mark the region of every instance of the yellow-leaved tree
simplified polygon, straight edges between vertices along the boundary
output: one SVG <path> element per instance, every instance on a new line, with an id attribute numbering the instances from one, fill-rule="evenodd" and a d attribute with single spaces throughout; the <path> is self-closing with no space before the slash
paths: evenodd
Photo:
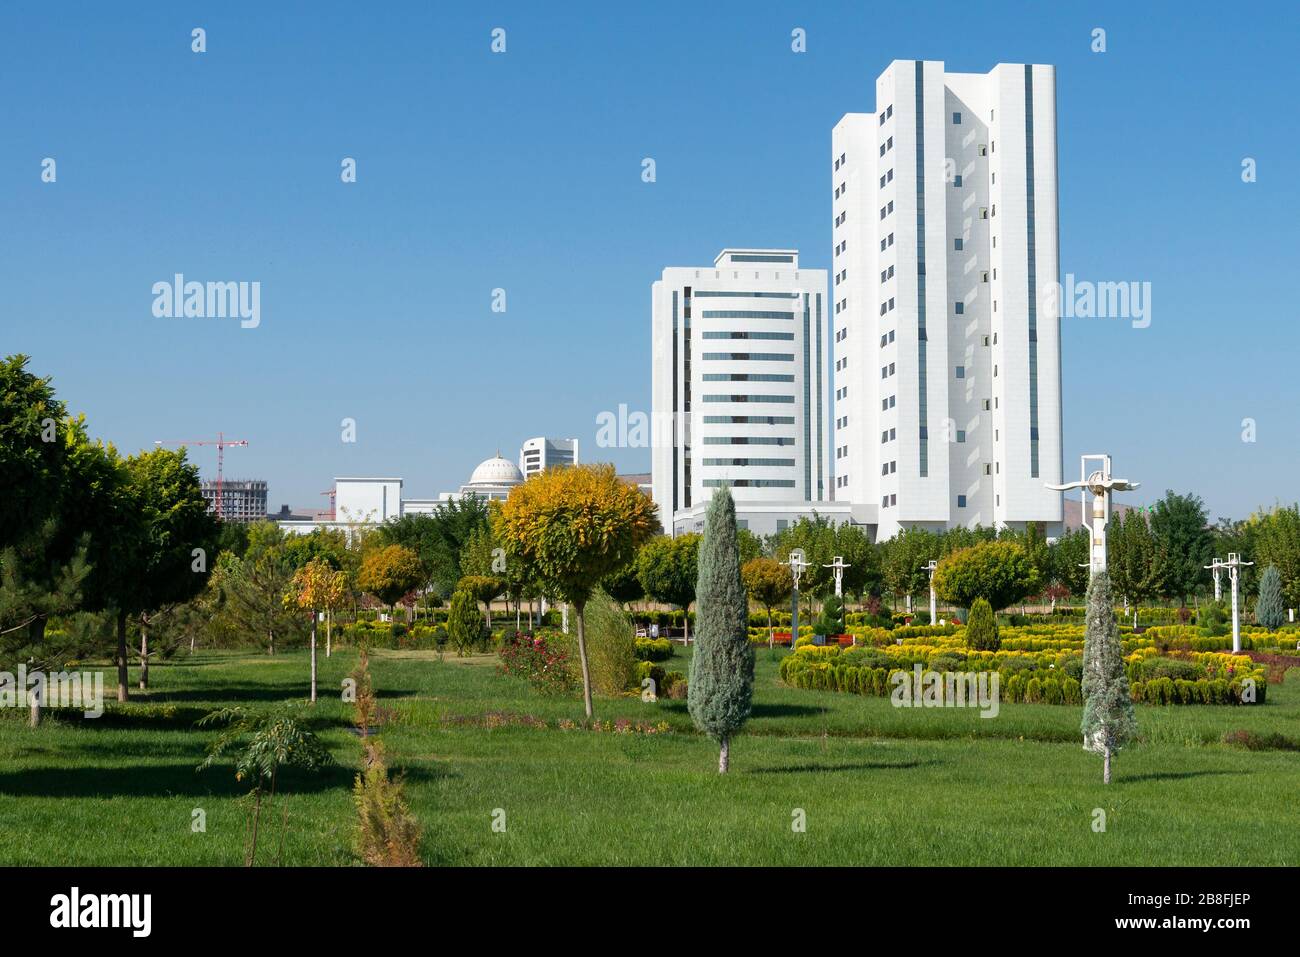
<path id="1" fill-rule="evenodd" d="M 347 580 L 345 572 L 334 569 L 325 559 L 315 558 L 297 570 L 284 598 L 284 605 L 310 611 L 312 620 L 311 635 L 311 675 L 310 702 L 315 703 L 317 699 L 317 624 L 319 611 L 338 608 L 342 605 L 347 593 Z"/>
<path id="2" fill-rule="evenodd" d="M 571 604 L 576 612 L 578 645 L 583 683 L 585 714 L 590 719 L 593 715 L 591 681 L 584 632 L 584 608 L 599 580 L 633 561 L 637 548 L 659 529 L 655 503 L 637 487 L 619 480 L 611 465 L 578 465 L 542 471 L 513 489 L 494 520 L 494 533 L 506 551 L 507 561 L 522 561 L 537 579 L 543 591 Z"/>

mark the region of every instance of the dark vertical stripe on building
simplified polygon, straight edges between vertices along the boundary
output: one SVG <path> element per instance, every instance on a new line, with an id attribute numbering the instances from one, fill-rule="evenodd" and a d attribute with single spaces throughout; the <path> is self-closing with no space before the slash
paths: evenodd
<path id="1" fill-rule="evenodd" d="M 817 435 L 817 492 L 816 499 L 821 502 L 824 498 L 826 477 L 823 470 L 825 433 L 823 405 L 825 394 L 825 384 L 824 380 L 825 362 L 822 358 L 823 344 L 822 296 L 818 293 L 815 297 L 815 309 L 814 316 L 816 332 L 816 355 L 818 360 L 816 425 Z"/>
<path id="2" fill-rule="evenodd" d="M 812 444 L 811 371 L 811 348 L 812 338 L 810 326 L 810 312 L 809 293 L 803 293 L 803 324 L 804 396 L 803 408 L 804 416 L 804 440 L 803 444 L 805 463 L 805 482 L 804 486 L 805 500 L 811 500 L 811 466 Z"/>
<path id="3" fill-rule="evenodd" d="M 923 97 L 924 89 L 923 61 L 916 61 L 915 68 L 916 160 L 917 237 L 916 242 L 917 274 L 918 401 L 919 425 L 919 477 L 928 477 L 928 443 L 926 299 L 925 234 L 924 115 Z"/>
<path id="4" fill-rule="evenodd" d="M 1028 331 L 1031 477 L 1039 478 L 1039 410 L 1038 387 L 1038 344 L 1036 288 L 1035 186 L 1034 163 L 1033 84 L 1032 65 L 1026 64 L 1024 70 L 1025 99 L 1027 259 L 1028 273 Z"/>
<path id="5" fill-rule="evenodd" d="M 672 507 L 674 515 L 679 507 L 679 446 L 682 438 L 678 433 L 680 404 L 678 374 L 678 291 L 672 290 L 672 402 L 671 406 L 672 422 Z M 672 516 L 669 516 L 669 526 L 672 527 Z"/>

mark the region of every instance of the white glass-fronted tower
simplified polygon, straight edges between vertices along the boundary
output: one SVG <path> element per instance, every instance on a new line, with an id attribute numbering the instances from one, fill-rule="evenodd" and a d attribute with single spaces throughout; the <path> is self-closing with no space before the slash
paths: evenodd
<path id="1" fill-rule="evenodd" d="M 704 510 L 715 488 L 729 485 L 736 501 L 739 521 L 760 534 L 775 530 L 829 496 L 826 270 L 800 269 L 797 249 L 724 249 L 711 267 L 667 267 L 652 290 L 652 488 L 666 530 L 689 531 L 701 526 Z"/>
<path id="2" fill-rule="evenodd" d="M 1058 278 L 1055 70 L 1052 66 L 1000 64 L 986 74 L 946 73 L 942 61 L 894 61 L 877 80 L 875 112 L 846 114 L 832 133 L 833 270 L 831 308 L 834 370 L 833 431 L 835 499 L 878 505 L 878 538 L 890 538 L 901 527 L 1046 523 L 1051 534 L 1062 520 L 1061 495 L 1044 487 L 1061 479 L 1060 309 L 1046 291 Z"/>

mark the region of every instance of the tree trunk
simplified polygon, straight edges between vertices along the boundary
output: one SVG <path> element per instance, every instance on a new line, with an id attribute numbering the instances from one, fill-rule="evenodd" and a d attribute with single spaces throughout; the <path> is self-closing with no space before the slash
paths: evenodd
<path id="1" fill-rule="evenodd" d="M 516 632 L 519 632 L 521 627 L 521 611 L 520 602 L 517 598 L 515 602 L 516 618 Z"/>
<path id="2" fill-rule="evenodd" d="M 141 636 L 140 659 L 141 666 L 138 686 L 140 690 L 147 690 L 149 673 L 148 626 L 147 616 L 141 615 Z"/>
<path id="3" fill-rule="evenodd" d="M 774 632 L 772 622 L 772 614 L 771 607 L 768 605 L 767 612 L 769 631 L 769 649 L 774 648 Z"/>
<path id="4" fill-rule="evenodd" d="M 1104 784 L 1109 784 L 1111 779 L 1111 751 L 1109 747 L 1106 747 L 1104 754 L 1104 769 L 1103 776 Z"/>
<path id="5" fill-rule="evenodd" d="M 44 641 L 47 619 L 42 616 L 34 620 L 30 625 L 28 631 L 32 644 L 39 647 L 40 643 Z M 41 710 L 43 703 L 38 693 L 34 689 L 29 700 L 30 707 L 29 726 L 35 728 L 39 726 L 41 719 Z"/>
<path id="6" fill-rule="evenodd" d="M 683 608 L 684 638 L 684 644 L 689 646 L 690 642 L 689 629 L 689 604 Z"/>
<path id="7" fill-rule="evenodd" d="M 314 704 L 317 700 L 317 631 L 316 614 L 313 609 L 312 616 L 311 647 L 311 678 L 310 701 Z"/>
<path id="8" fill-rule="evenodd" d="M 332 652 L 332 611 L 326 608 L 326 657 L 330 659 Z"/>
<path id="9" fill-rule="evenodd" d="M 126 613 L 123 609 L 117 612 L 117 648 L 115 660 L 117 668 L 117 701 L 126 703 L 129 699 L 128 683 L 129 679 L 127 658 L 126 635 Z"/>
<path id="10" fill-rule="evenodd" d="M 721 740 L 719 763 L 719 774 L 727 773 L 729 766 L 729 737 L 724 735 Z"/>
<path id="11" fill-rule="evenodd" d="M 589 721 L 593 716 L 592 694 L 588 658 L 585 642 L 583 605 L 574 603 L 577 614 L 577 634 L 583 684 L 585 714 Z"/>
<path id="12" fill-rule="evenodd" d="M 268 653 L 271 657 L 275 655 L 275 634 L 273 629 L 268 629 L 269 649 Z"/>
<path id="13" fill-rule="evenodd" d="M 252 867 L 254 862 L 258 835 L 258 828 L 260 819 L 261 801 L 261 789 L 259 785 L 256 791 L 253 817 L 251 842 L 246 860 L 246 867 Z"/>

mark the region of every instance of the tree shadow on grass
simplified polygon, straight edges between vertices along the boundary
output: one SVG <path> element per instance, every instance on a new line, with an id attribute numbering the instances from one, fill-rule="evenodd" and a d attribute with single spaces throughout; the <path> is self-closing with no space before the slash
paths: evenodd
<path id="1" fill-rule="evenodd" d="M 781 774 L 827 772 L 885 770 L 905 770 L 941 764 L 941 761 L 932 759 L 895 762 L 866 762 L 817 764 L 809 763 L 794 765 L 748 769 L 745 774 Z"/>
<path id="2" fill-rule="evenodd" d="M 248 782 L 236 782 L 233 765 L 216 765 L 202 772 L 196 772 L 197 759 L 192 761 L 124 767 L 80 766 L 73 768 L 37 768 L 0 774 L 0 795 L 19 797 L 80 798 L 148 797 L 201 797 L 234 798 L 247 794 L 251 789 Z M 314 774 L 291 768 L 282 769 L 277 779 L 277 791 L 303 795 L 334 791 L 350 792 L 358 769 L 340 763 Z M 415 784 L 460 777 L 443 765 L 424 763 L 408 766 L 399 763 L 394 770 L 405 774 L 406 781 Z"/>
<path id="3" fill-rule="evenodd" d="M 310 689 L 309 681 L 295 681 L 290 682 L 270 683 L 216 684 L 210 687 L 172 690 L 158 689 L 147 695 L 137 694 L 132 702 L 157 704 L 191 702 L 210 702 L 223 705 L 244 702 L 264 702 L 307 701 Z M 408 687 L 399 688 L 388 687 L 374 689 L 377 699 L 389 699 L 413 696 L 420 694 L 420 688 Z M 338 689 L 318 684 L 318 696 L 337 695 Z"/>
<path id="4" fill-rule="evenodd" d="M 820 706 L 780 703 L 755 703 L 752 708 L 751 717 L 756 719 L 769 718 L 782 718 L 809 717 L 829 713 L 829 708 Z M 688 706 L 686 701 L 660 699 L 659 706 L 666 711 L 684 715 L 688 714 Z"/>
<path id="5" fill-rule="evenodd" d="M 1174 771 L 1154 772 L 1129 776 L 1116 774 L 1114 782 L 1119 784 L 1134 783 L 1148 781 L 1177 781 L 1212 776 L 1233 776 L 1251 774 L 1253 771 L 1245 770 L 1208 769 L 1196 771 Z"/>

